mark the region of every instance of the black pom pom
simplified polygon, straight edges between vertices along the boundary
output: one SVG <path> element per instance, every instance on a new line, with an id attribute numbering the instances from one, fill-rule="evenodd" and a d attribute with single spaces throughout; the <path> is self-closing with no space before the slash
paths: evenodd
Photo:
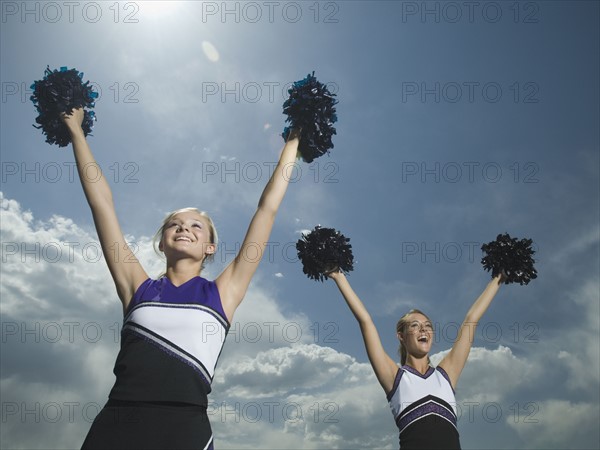
<path id="1" fill-rule="evenodd" d="M 326 274 L 334 270 L 339 270 L 347 273 L 353 270 L 353 256 L 349 239 L 343 236 L 340 232 L 330 228 L 323 228 L 317 225 L 312 231 L 302 237 L 296 244 L 298 255 L 303 264 L 303 272 L 311 279 L 322 281 L 327 278 Z"/>
<path id="2" fill-rule="evenodd" d="M 50 144 L 56 144 L 60 147 L 67 146 L 71 140 L 70 134 L 66 126 L 60 117 L 61 113 L 69 114 L 76 108 L 93 108 L 98 95 L 87 82 L 82 82 L 83 73 L 79 73 L 76 69 L 69 69 L 62 67 L 58 70 L 51 71 L 48 66 L 45 71 L 44 79 L 33 82 L 31 88 L 34 92 L 30 98 L 39 114 L 35 122 L 39 125 L 34 128 L 41 128 L 46 137 L 46 142 Z M 85 136 L 90 134 L 96 117 L 93 111 L 85 109 L 82 126 Z"/>
<path id="3" fill-rule="evenodd" d="M 532 239 L 521 239 L 513 238 L 507 233 L 498 235 L 495 241 L 482 245 L 481 249 L 488 254 L 481 259 L 485 270 L 492 271 L 492 278 L 503 272 L 505 276 L 504 284 L 515 283 L 522 285 L 526 285 L 533 279 L 537 278 L 537 272 L 534 267 L 535 260 L 532 257 L 535 252 L 531 247 Z"/>
<path id="4" fill-rule="evenodd" d="M 332 136 L 337 133 L 333 125 L 337 120 L 335 105 L 338 101 L 333 98 L 336 94 L 332 94 L 325 85 L 316 80 L 313 72 L 304 79 L 296 82 L 288 91 L 290 97 L 283 103 L 283 113 L 288 115 L 286 121 L 291 124 L 283 130 L 282 136 L 286 141 L 292 128 L 302 130 L 300 138 L 299 152 L 303 160 L 308 163 L 321 156 L 334 146 L 332 142 Z"/>

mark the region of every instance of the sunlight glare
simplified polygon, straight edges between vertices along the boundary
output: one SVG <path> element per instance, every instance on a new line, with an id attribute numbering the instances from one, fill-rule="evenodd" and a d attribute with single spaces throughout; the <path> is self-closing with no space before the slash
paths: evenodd
<path id="1" fill-rule="evenodd" d="M 180 4 L 180 2 L 176 1 L 150 0 L 138 2 L 141 13 L 147 17 L 156 18 L 164 17 L 166 14 L 170 14 L 175 11 Z"/>
<path id="2" fill-rule="evenodd" d="M 219 54 L 217 50 L 214 46 L 214 45 L 207 41 L 203 41 L 202 44 L 202 49 L 206 57 L 212 62 L 217 62 L 219 59 Z"/>

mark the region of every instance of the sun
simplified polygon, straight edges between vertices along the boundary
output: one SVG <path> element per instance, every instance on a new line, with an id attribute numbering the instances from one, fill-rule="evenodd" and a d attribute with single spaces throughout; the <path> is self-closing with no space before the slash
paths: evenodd
<path id="1" fill-rule="evenodd" d="M 137 2 L 139 6 L 141 14 L 150 18 L 159 18 L 164 16 L 173 12 L 180 6 L 181 2 L 177 1 L 151 0 L 145 0 Z"/>

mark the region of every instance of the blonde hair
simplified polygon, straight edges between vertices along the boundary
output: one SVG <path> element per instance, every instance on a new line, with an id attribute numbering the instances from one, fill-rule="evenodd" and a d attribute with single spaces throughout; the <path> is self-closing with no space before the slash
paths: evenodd
<path id="1" fill-rule="evenodd" d="M 186 207 L 174 211 L 168 214 L 155 234 L 153 238 L 153 247 L 156 253 L 160 255 L 162 253 L 159 248 L 160 243 L 162 240 L 163 234 L 168 224 L 173 218 L 175 216 L 181 213 L 190 212 L 196 213 L 205 219 L 209 227 L 209 239 L 211 244 L 218 245 L 218 236 L 216 228 L 210 216 L 205 212 L 193 207 Z M 212 254 L 208 254 L 204 259 L 201 266 L 202 271 L 205 267 L 205 262 L 210 262 L 214 260 L 214 253 Z M 164 272 L 163 274 L 160 276 L 164 276 Z"/>
<path id="2" fill-rule="evenodd" d="M 396 332 L 399 333 L 404 334 L 409 323 L 408 318 L 409 315 L 417 313 L 417 314 L 421 314 L 427 318 L 431 322 L 428 316 L 420 310 L 416 309 L 412 309 L 401 317 L 396 326 Z M 401 340 L 400 341 L 398 352 L 400 356 L 401 360 L 401 365 L 405 365 L 407 357 L 407 351 L 403 344 Z M 429 356 L 428 361 L 430 364 Z"/>

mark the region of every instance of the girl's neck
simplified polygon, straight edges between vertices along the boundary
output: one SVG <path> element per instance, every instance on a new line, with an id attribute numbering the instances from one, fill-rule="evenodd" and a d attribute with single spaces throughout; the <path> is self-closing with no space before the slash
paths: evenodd
<path id="1" fill-rule="evenodd" d="M 197 264 L 190 264 L 183 261 L 179 261 L 172 265 L 168 265 L 166 270 L 165 275 L 175 286 L 179 286 L 183 284 L 193 278 L 201 275 L 201 265 Z"/>
<path id="2" fill-rule="evenodd" d="M 408 355 L 405 365 L 407 365 L 418 371 L 420 373 L 424 375 L 429 369 L 430 365 L 429 362 L 429 358 L 426 356 L 422 358 L 416 358 Z"/>

